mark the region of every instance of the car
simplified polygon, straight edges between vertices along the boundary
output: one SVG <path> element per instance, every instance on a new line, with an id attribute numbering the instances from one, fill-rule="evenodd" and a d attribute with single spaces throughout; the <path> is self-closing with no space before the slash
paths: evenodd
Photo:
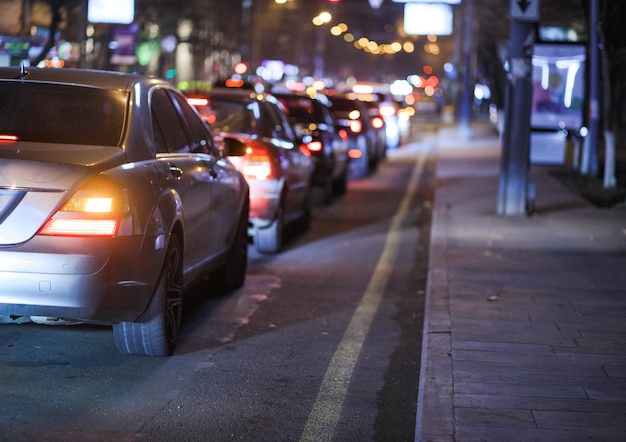
<path id="1" fill-rule="evenodd" d="M 380 114 L 383 118 L 385 123 L 386 149 L 390 150 L 399 147 L 401 142 L 402 134 L 401 122 L 399 117 L 400 105 L 391 95 L 379 92 L 375 94 L 378 98 L 378 105 L 380 110 Z"/>
<path id="2" fill-rule="evenodd" d="M 370 118 L 370 123 L 376 135 L 375 149 L 376 161 L 377 164 L 385 158 L 386 158 L 387 140 L 387 123 L 381 111 L 380 104 L 377 96 L 373 94 L 354 94 L 355 98 L 363 102 L 367 108 Z"/>
<path id="3" fill-rule="evenodd" d="M 345 194 L 347 188 L 348 174 L 348 142 L 346 132 L 337 129 L 335 119 L 330 109 L 331 103 L 324 94 L 289 93 L 272 91 L 273 95 L 287 108 L 289 118 L 301 139 L 310 152 L 315 163 L 315 169 L 313 182 L 321 191 L 323 204 L 331 204 L 333 196 Z"/>
<path id="4" fill-rule="evenodd" d="M 220 151 L 206 125 L 181 92 L 164 80 L 130 74 L 98 70 L 0 67 L 0 311 L 0 315 L 67 320 L 112 325 L 115 345 L 121 353 L 164 357 L 173 353 L 180 333 L 183 293 L 210 275 L 212 283 L 232 290 L 245 284 L 248 245 L 249 187 L 244 177 Z M 234 140 L 226 142 L 229 155 L 243 155 L 246 147 Z"/>
<path id="5" fill-rule="evenodd" d="M 352 94 L 328 94 L 331 105 L 331 110 L 336 120 L 337 129 L 346 133 L 348 138 L 349 176 L 355 178 L 362 178 L 367 176 L 376 169 L 379 161 L 378 144 L 378 134 L 374 128 L 367 106 L 360 100 L 356 99 Z"/>
<path id="6" fill-rule="evenodd" d="M 237 88 L 222 88 L 218 87 L 207 93 L 186 92 L 188 99 L 198 110 L 217 136 L 235 137 L 247 146 L 247 154 L 234 159 L 235 164 L 248 181 L 250 188 L 250 233 L 257 251 L 266 255 L 280 252 L 284 244 L 284 232 L 288 225 L 295 225 L 301 231 L 308 229 L 313 209 L 313 180 L 314 164 L 309 151 L 300 143 L 289 121 L 285 109 L 277 99 L 270 94 Z"/>

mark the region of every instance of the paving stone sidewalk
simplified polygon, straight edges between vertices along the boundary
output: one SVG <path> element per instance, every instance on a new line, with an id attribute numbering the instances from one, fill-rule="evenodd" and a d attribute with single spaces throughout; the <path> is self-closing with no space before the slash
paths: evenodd
<path id="1" fill-rule="evenodd" d="M 438 139 L 437 187 L 434 204 L 416 438 L 420 441 L 533 441 L 626 440 L 626 206 L 597 209 L 551 176 L 546 166 L 532 165 L 528 178 L 536 184 L 535 215 L 516 217 L 497 215 L 500 143 L 495 134 L 479 132 L 469 141 L 462 142 L 443 130 Z"/>

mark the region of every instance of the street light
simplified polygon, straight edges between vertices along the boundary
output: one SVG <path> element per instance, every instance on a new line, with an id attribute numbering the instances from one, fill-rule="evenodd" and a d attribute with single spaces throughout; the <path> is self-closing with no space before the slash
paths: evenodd
<path id="1" fill-rule="evenodd" d="M 330 23 L 332 20 L 332 16 L 328 11 L 323 11 L 312 19 L 313 24 L 317 26 L 316 35 L 316 42 L 314 64 L 314 75 L 318 80 L 324 77 L 324 63 L 325 41 L 325 33 L 323 25 Z"/>
<path id="2" fill-rule="evenodd" d="M 328 23 L 332 20 L 332 16 L 329 12 L 325 11 L 322 11 L 321 13 L 316 16 L 312 19 L 313 24 L 317 26 L 321 26 Z"/>

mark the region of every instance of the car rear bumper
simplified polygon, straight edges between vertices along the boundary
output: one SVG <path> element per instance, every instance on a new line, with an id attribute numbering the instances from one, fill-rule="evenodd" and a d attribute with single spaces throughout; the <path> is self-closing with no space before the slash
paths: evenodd
<path id="1" fill-rule="evenodd" d="M 163 247 L 157 246 L 157 241 L 148 242 L 145 238 L 132 236 L 103 239 L 87 239 L 36 237 L 26 245 L 10 249 L 0 250 L 0 314 L 19 316 L 50 316 L 100 322 L 133 321 L 144 311 L 153 293 L 164 257 Z"/>
<path id="2" fill-rule="evenodd" d="M 250 180 L 250 204 L 249 217 L 254 228 L 261 227 L 259 228 L 267 227 L 275 219 L 280 206 L 281 196 L 281 182 L 278 180 Z"/>

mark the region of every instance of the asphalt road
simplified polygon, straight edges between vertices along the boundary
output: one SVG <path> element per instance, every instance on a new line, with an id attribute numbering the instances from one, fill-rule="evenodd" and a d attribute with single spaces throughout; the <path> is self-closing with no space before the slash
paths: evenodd
<path id="1" fill-rule="evenodd" d="M 132 357 L 116 353 L 111 328 L 95 326 L 47 326 L 30 323 L 0 325 L 0 440 L 23 441 L 298 441 L 410 441 L 414 436 L 432 190 L 433 166 L 428 133 L 422 133 L 411 143 L 389 153 L 389 157 L 371 178 L 350 182 L 347 194 L 328 206 L 316 207 L 310 231 L 289 236 L 286 248 L 279 255 L 265 256 L 251 252 L 247 282 L 242 289 L 226 294 L 213 293 L 210 288 L 201 285 L 186 296 L 182 339 L 174 356 L 167 358 Z"/>

